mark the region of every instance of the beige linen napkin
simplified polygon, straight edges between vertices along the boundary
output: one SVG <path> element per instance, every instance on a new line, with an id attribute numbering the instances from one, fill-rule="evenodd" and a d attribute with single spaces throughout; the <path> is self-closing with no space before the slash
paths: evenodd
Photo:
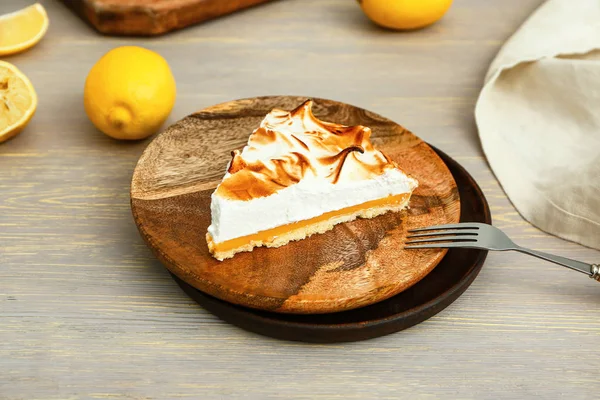
<path id="1" fill-rule="evenodd" d="M 540 7 L 505 44 L 490 67 L 476 107 L 475 114 L 483 149 L 493 170 L 508 196 L 523 217 L 538 227 L 553 234 L 600 250 L 600 50 L 600 0 L 549 0 Z"/>

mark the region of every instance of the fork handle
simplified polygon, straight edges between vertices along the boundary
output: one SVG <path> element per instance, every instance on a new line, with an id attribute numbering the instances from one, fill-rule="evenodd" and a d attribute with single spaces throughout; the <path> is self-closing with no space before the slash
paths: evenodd
<path id="1" fill-rule="evenodd" d="M 539 251 L 529 249 L 521 247 L 518 247 L 514 250 L 527 254 L 555 263 L 585 274 L 594 279 L 600 282 L 600 267 L 597 265 L 592 265 L 575 260 Z"/>

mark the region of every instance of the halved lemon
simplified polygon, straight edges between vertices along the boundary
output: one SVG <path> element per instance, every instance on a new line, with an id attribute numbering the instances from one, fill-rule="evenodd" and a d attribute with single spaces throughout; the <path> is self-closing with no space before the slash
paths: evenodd
<path id="1" fill-rule="evenodd" d="M 0 143 L 5 141 L 17 135 L 27 124 L 34 114 L 37 106 L 37 95 L 31 83 L 27 77 L 13 65 L 4 61 L 0 61 Z"/>
<path id="2" fill-rule="evenodd" d="M 0 16 L 0 56 L 14 54 L 28 49 L 38 43 L 46 33 L 49 25 L 49 20 L 46 12 L 44 8 L 41 4 L 37 3 L 33 5 L 11 13 Z"/>

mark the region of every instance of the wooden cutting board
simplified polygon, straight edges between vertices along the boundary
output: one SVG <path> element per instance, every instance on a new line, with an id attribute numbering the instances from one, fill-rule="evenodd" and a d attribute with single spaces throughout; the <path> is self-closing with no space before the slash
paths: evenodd
<path id="1" fill-rule="evenodd" d="M 158 35 L 230 13 L 271 0 L 61 0 L 68 6 L 100 32 L 104 34 L 115 35 Z"/>
<path id="2" fill-rule="evenodd" d="M 426 143 L 399 125 L 381 116 L 347 104 L 315 98 L 313 110 L 318 119 L 348 125 L 365 125 L 372 129 L 373 143 L 420 182 L 412 197 L 409 210 L 401 213 L 390 213 L 371 219 L 361 219 L 338 225 L 331 231 L 287 244 L 279 248 L 257 248 L 221 262 L 210 256 L 205 235 L 211 220 L 210 205 L 212 193 L 224 175 L 232 150 L 243 148 L 250 134 L 273 108 L 292 110 L 307 99 L 293 96 L 272 96 L 233 101 L 208 108 L 185 118 L 169 128 L 152 141 L 139 160 L 132 179 L 131 202 L 134 219 L 142 236 L 149 246 L 170 271 L 189 284 L 204 292 L 226 301 L 254 308 L 285 313 L 326 313 L 351 309 L 382 301 L 410 287 L 427 275 L 441 260 L 447 250 L 403 250 L 407 229 L 424 226 L 459 222 L 460 203 L 456 184 L 447 166 Z"/>

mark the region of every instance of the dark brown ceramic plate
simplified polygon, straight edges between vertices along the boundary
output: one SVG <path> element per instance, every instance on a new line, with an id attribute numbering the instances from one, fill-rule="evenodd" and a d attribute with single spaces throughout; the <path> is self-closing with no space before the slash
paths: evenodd
<path id="1" fill-rule="evenodd" d="M 355 341 L 373 338 L 402 330 L 424 321 L 441 311 L 461 295 L 473 281 L 481 269 L 488 251 L 469 249 L 451 249 L 433 271 L 412 287 L 386 300 L 365 307 L 338 313 L 310 315 L 296 315 L 267 312 L 237 306 L 208 295 L 192 287 L 174 275 L 173 277 L 186 293 L 203 307 L 225 321 L 253 332 L 281 339 L 323 343 Z M 459 164 L 437 149 L 436 151 L 448 166 L 457 183 L 461 199 L 461 222 L 491 223 L 490 211 L 484 195 L 474 180 Z"/>
<path id="2" fill-rule="evenodd" d="M 245 146 L 250 134 L 273 107 L 291 111 L 307 99 L 291 96 L 273 96 L 232 101 L 205 109 L 174 124 L 152 141 L 138 162 L 132 179 L 131 202 L 135 222 L 148 245 L 171 272 L 190 285 L 222 300 L 247 307 L 283 313 L 309 314 L 339 312 L 380 302 L 409 288 L 431 272 L 445 255 L 446 250 L 405 251 L 403 245 L 408 228 L 458 222 L 460 214 L 460 202 L 456 183 L 446 165 L 430 146 L 398 124 L 374 113 L 344 103 L 314 98 L 313 112 L 321 120 L 350 125 L 364 125 L 372 128 L 372 142 L 420 183 L 410 200 L 410 209 L 401 213 L 390 213 L 371 219 L 361 219 L 338 225 L 331 231 L 277 248 L 258 248 L 221 262 L 209 255 L 205 234 L 210 223 L 210 196 L 222 178 L 232 150 Z"/>

